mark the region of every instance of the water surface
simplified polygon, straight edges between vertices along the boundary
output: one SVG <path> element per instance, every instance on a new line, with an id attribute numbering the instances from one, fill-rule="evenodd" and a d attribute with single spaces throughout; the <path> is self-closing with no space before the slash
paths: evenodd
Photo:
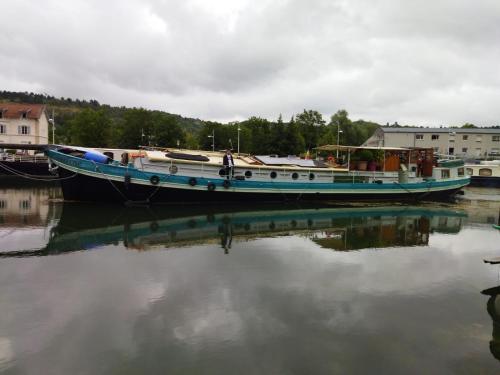
<path id="1" fill-rule="evenodd" d="M 499 267 L 483 264 L 483 257 L 499 256 L 500 232 L 490 226 L 498 220 L 500 204 L 498 190 L 468 190 L 464 200 L 456 204 L 305 206 L 221 207 L 161 206 L 150 208 L 61 203 L 56 187 L 0 187 L 0 239 L 0 372 L 8 374 L 44 374 L 229 373 L 252 374 L 438 373 L 442 374 L 499 373 L 500 357 L 496 294 L 499 283 Z"/>

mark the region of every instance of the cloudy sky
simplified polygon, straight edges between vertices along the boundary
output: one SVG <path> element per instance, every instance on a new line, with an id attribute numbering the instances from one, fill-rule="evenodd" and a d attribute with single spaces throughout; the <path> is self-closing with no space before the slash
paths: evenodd
<path id="1" fill-rule="evenodd" d="M 353 119 L 421 125 L 460 125 L 467 122 L 483 125 L 500 125 L 500 0 L 309 0 L 48 0 L 44 1 L 18 0 L 3 7 L 0 33 L 0 89 L 42 92 L 57 96 L 91 99 L 114 105 L 141 106 L 208 120 L 233 121 L 255 116 L 276 119 L 281 112 L 286 119 L 305 108 L 318 110 L 326 117 L 344 107 Z"/>

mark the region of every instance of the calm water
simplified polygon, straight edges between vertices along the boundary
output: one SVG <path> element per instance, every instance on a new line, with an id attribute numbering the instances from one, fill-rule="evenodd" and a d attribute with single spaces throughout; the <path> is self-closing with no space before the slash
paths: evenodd
<path id="1" fill-rule="evenodd" d="M 10 186 L 0 184 L 0 195 L 0 372 L 7 374 L 337 374 L 373 373 L 498 374 L 500 369 L 500 304 L 497 300 L 500 267 L 483 264 L 484 257 L 500 256 L 500 232 L 490 226 L 499 220 L 500 190 L 469 189 L 465 199 L 458 204 L 386 205 L 343 207 L 281 206 L 253 207 L 133 207 L 62 204 L 56 187 Z"/>

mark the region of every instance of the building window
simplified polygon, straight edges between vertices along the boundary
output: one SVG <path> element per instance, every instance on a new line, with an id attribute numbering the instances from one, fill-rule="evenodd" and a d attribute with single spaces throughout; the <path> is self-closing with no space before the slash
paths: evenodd
<path id="1" fill-rule="evenodd" d="M 450 139 L 449 140 L 450 143 L 454 143 L 456 141 L 453 139 L 454 138 Z"/>
<path id="2" fill-rule="evenodd" d="M 18 134 L 25 135 L 29 135 L 30 133 L 30 127 L 25 125 L 21 125 L 23 126 L 18 126 Z"/>
<path id="3" fill-rule="evenodd" d="M 7 201 L 5 200 L 0 200 L 0 209 L 4 209 L 7 208 Z"/>
<path id="4" fill-rule="evenodd" d="M 434 147 L 433 150 L 435 152 L 439 152 L 439 147 Z"/>
<path id="5" fill-rule="evenodd" d="M 488 168 L 483 168 L 479 169 L 479 176 L 488 176 L 486 177 L 492 176 L 492 170 Z"/>
<path id="6" fill-rule="evenodd" d="M 26 119 L 27 117 L 27 112 L 23 112 L 21 116 L 22 119 Z"/>
<path id="7" fill-rule="evenodd" d="M 462 148 L 462 153 L 467 153 L 468 148 L 464 147 L 466 148 Z"/>
<path id="8" fill-rule="evenodd" d="M 482 140 L 482 136 L 476 136 L 476 142 L 481 142 Z"/>
<path id="9" fill-rule="evenodd" d="M 0 110 L 0 119 L 3 118 L 3 110 Z"/>
<path id="10" fill-rule="evenodd" d="M 27 210 L 31 208 L 31 204 L 30 200 L 23 200 L 19 201 L 19 208 L 22 210 Z"/>
<path id="11" fill-rule="evenodd" d="M 492 141 L 495 142 L 500 142 L 500 136 L 492 136 Z"/>
<path id="12" fill-rule="evenodd" d="M 433 134 L 432 133 L 431 140 L 439 140 L 439 135 Z"/>
<path id="13" fill-rule="evenodd" d="M 0 124 L 0 134 L 5 134 L 6 132 L 6 125 L 4 125 Z"/>
<path id="14" fill-rule="evenodd" d="M 423 134 L 416 134 L 415 137 L 416 140 L 423 140 Z"/>
<path id="15" fill-rule="evenodd" d="M 464 140 L 468 140 L 468 135 L 463 135 L 462 138 Z"/>

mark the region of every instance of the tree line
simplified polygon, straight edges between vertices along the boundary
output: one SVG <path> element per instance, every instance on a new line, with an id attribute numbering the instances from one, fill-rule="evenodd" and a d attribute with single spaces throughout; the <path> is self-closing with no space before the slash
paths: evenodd
<path id="1" fill-rule="evenodd" d="M 374 131 L 379 125 L 361 120 L 353 122 L 349 119 L 347 111 L 341 110 L 334 114 L 327 123 L 319 112 L 312 110 L 306 110 L 292 117 L 289 122 L 284 122 L 281 114 L 275 122 L 254 116 L 244 121 L 225 124 L 202 120 L 199 128 L 188 131 L 182 126 L 176 116 L 157 111 L 151 111 L 144 109 L 128 109 L 118 117 L 113 117 L 104 109 L 97 110 L 86 108 L 76 114 L 61 127 L 56 126 L 56 142 L 60 143 L 96 147 L 136 148 L 140 145 L 159 147 L 175 147 L 191 149 L 214 150 L 230 149 L 244 153 L 258 154 L 299 155 L 312 150 L 317 146 L 325 144 L 336 144 L 361 145 Z"/>
<path id="2" fill-rule="evenodd" d="M 291 117 L 288 121 L 284 121 L 281 115 L 274 121 L 257 117 L 251 117 L 247 120 L 225 124 L 217 122 L 188 118 L 161 111 L 155 111 L 138 108 L 115 107 L 101 104 L 95 100 L 74 100 L 67 98 L 56 98 L 45 94 L 21 93 L 1 91 L 0 100 L 28 103 L 45 103 L 50 117 L 55 111 L 55 142 L 61 144 L 76 145 L 92 147 L 135 148 L 139 146 L 174 147 L 208 150 L 238 149 L 238 137 L 240 152 L 254 154 L 300 155 L 313 150 L 317 145 L 331 144 L 360 145 L 373 134 L 378 124 L 361 120 L 351 122 L 347 110 L 340 110 L 328 119 L 324 119 L 322 114 L 314 110 L 304 110 Z"/>

